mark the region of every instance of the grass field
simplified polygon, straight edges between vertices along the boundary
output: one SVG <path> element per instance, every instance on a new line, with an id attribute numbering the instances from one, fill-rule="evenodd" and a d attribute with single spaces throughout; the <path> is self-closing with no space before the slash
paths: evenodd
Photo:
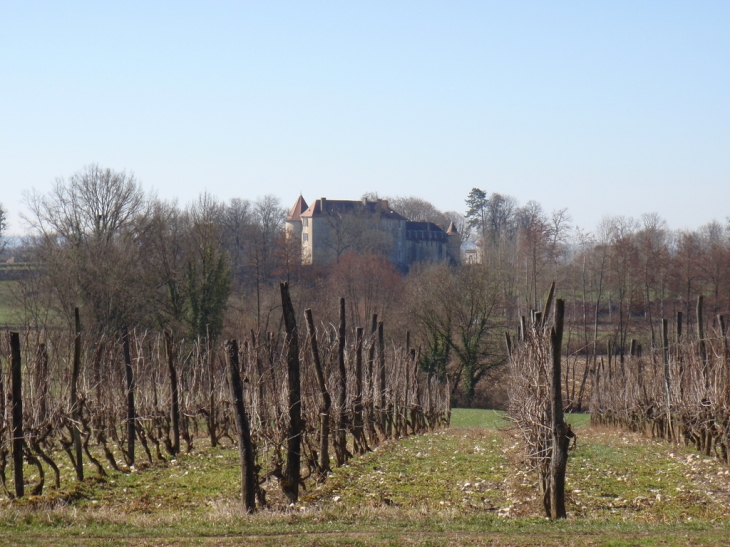
<path id="1" fill-rule="evenodd" d="M 11 296 L 12 288 L 18 282 L 12 281 L 0 281 L 0 326 L 13 326 L 18 324 L 19 320 L 16 308 Z"/>
<path id="2" fill-rule="evenodd" d="M 570 455 L 567 481 L 569 518 L 563 522 L 547 522 L 541 515 L 533 476 L 522 469 L 513 433 L 500 412 L 454 409 L 450 430 L 391 442 L 335 471 L 326 483 L 304 491 L 298 505 L 289 508 L 274 485 L 268 485 L 270 509 L 249 517 L 240 512 L 237 451 L 231 448 L 203 448 L 176 460 L 132 473 L 110 475 L 105 482 L 90 481 L 79 488 L 69 484 L 62 493 L 40 498 L 0 502 L 0 544 L 25 545 L 298 545 L 499 545 L 730 545 L 730 473 L 717 462 L 682 448 L 615 431 L 589 428 L 587 415 L 568 416 L 578 434 L 577 447 Z M 68 465 L 62 472 L 69 477 Z"/>

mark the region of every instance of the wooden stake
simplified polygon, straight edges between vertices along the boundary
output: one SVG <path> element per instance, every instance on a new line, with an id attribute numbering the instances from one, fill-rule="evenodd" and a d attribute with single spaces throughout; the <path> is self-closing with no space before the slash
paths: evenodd
<path id="1" fill-rule="evenodd" d="M 135 465 L 135 421 L 136 417 L 134 395 L 134 379 L 131 359 L 128 329 L 125 327 L 123 333 L 123 348 L 125 364 L 126 393 L 127 397 L 127 447 L 129 466 Z"/>
<path id="2" fill-rule="evenodd" d="M 565 499 L 565 479 L 569 441 L 563 414 L 561 378 L 561 358 L 564 315 L 564 302 L 561 298 L 555 301 L 555 324 L 551 331 L 552 373 L 551 415 L 552 419 L 552 454 L 550 470 L 550 519 L 566 518 Z"/>
<path id="3" fill-rule="evenodd" d="M 671 373 L 669 361 L 668 322 L 663 317 L 662 322 L 662 349 L 663 357 L 664 379 L 665 387 L 667 424 L 669 439 L 672 440 L 672 428 L 671 405 Z"/>
<path id="4" fill-rule="evenodd" d="M 702 365 L 702 372 L 706 390 L 709 389 L 709 381 L 708 358 L 704 333 L 703 322 L 703 295 L 698 296 L 696 309 L 697 321 L 697 330 L 699 350 L 699 354 Z"/>
<path id="5" fill-rule="evenodd" d="M 320 477 L 323 478 L 330 472 L 329 445 L 330 414 L 331 398 L 327 388 L 323 370 L 320 359 L 315 328 L 311 309 L 306 309 L 305 314 L 308 327 L 313 362 L 318 386 L 322 400 L 322 405 L 320 413 L 320 458 L 319 467 Z"/>
<path id="6" fill-rule="evenodd" d="M 257 488 L 257 482 L 255 468 L 255 459 L 249 424 L 243 400 L 243 388 L 240 373 L 239 355 L 238 344 L 236 340 L 227 340 L 226 345 L 226 354 L 228 378 L 231 392 L 238 435 L 239 452 L 241 469 L 242 499 L 246 513 L 253 513 L 256 509 L 255 504 Z"/>
<path id="7" fill-rule="evenodd" d="M 12 413 L 12 429 L 13 439 L 12 446 L 13 452 L 14 474 L 15 494 L 18 499 L 24 496 L 23 451 L 24 443 L 22 396 L 21 351 L 19 333 L 13 331 L 10 335 L 11 351 Z"/>
<path id="8" fill-rule="evenodd" d="M 289 412 L 289 429 L 287 443 L 287 460 L 283 490 L 289 501 L 293 503 L 298 500 L 298 491 L 301 480 L 300 476 L 301 456 L 300 448 L 302 427 L 301 414 L 301 394 L 299 362 L 298 333 L 296 322 L 296 315 L 292 304 L 287 282 L 282 282 L 280 286 L 283 312 L 287 338 L 287 357 Z"/>
<path id="9" fill-rule="evenodd" d="M 336 453 L 338 466 L 344 465 L 350 455 L 346 446 L 346 433 L 349 423 L 346 405 L 347 397 L 347 373 L 345 365 L 346 323 L 346 314 L 345 299 L 340 297 L 340 318 L 338 332 L 338 351 L 339 387 L 338 399 L 339 411 L 339 419 L 337 435 Z"/>
<path id="10" fill-rule="evenodd" d="M 171 410 L 172 432 L 172 450 L 174 457 L 179 453 L 180 445 L 179 420 L 179 398 L 177 373 L 174 360 L 174 344 L 171 333 L 165 329 L 164 333 L 165 337 L 168 366 L 168 370 L 171 388 Z"/>
<path id="11" fill-rule="evenodd" d="M 83 468 L 82 447 L 80 429 L 80 410 L 78 402 L 77 390 L 77 386 L 80 373 L 81 357 L 81 333 L 79 307 L 75 307 L 75 329 L 74 350 L 72 374 L 70 399 L 73 425 L 73 439 L 77 480 L 82 482 L 84 478 Z"/>

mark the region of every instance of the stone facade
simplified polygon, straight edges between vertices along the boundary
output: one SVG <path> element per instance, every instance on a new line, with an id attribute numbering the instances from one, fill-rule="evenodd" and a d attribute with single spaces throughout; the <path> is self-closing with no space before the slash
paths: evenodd
<path id="1" fill-rule="evenodd" d="M 441 227 L 431 222 L 412 222 L 390 208 L 387 200 L 359 201 L 330 200 L 326 198 L 317 199 L 310 207 L 300 195 L 286 219 L 286 228 L 288 237 L 301 241 L 302 263 L 319 265 L 332 263 L 341 255 L 348 252 L 375 252 L 384 255 L 401 269 L 406 270 L 415 262 L 439 262 L 460 263 L 460 237 L 452 222 L 446 231 Z"/>

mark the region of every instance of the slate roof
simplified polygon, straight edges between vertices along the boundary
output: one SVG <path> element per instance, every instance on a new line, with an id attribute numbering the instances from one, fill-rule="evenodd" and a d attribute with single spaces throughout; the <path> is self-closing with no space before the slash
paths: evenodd
<path id="1" fill-rule="evenodd" d="M 310 218 L 327 214 L 349 214 L 347 215 L 361 214 L 367 216 L 373 216 L 377 215 L 385 219 L 406 221 L 406 218 L 389 208 L 387 200 L 368 201 L 331 200 L 324 198 L 316 200 L 308 209 L 299 215 L 303 218 Z"/>
<path id="2" fill-rule="evenodd" d="M 420 222 L 408 221 L 406 224 L 406 239 L 414 241 L 420 240 L 447 241 L 448 239 L 447 233 L 439 226 L 430 222 Z"/>

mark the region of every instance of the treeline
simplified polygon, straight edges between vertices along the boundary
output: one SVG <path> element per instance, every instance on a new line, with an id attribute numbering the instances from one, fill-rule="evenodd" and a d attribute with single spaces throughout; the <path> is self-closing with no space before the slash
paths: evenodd
<path id="1" fill-rule="evenodd" d="M 646 214 L 637 219 L 620 216 L 602 218 L 593 233 L 586 233 L 570 225 L 570 218 L 564 209 L 547 215 L 537 203 L 531 202 L 520 208 L 512 198 L 496 195 L 489 196 L 475 188 L 469 195 L 467 218 L 479 235 L 482 261 L 499 281 L 498 285 L 503 292 L 501 300 L 507 303 L 504 316 L 515 331 L 520 317 L 529 317 L 532 310 L 541 309 L 539 304 L 552 280 L 556 280 L 558 293 L 566 302 L 566 343 L 569 353 L 594 356 L 610 346 L 614 355 L 620 358 L 629 353 L 632 339 L 645 350 L 660 348 L 661 320 L 682 311 L 691 329 L 696 321 L 694 310 L 697 295 L 705 296 L 704 319 L 706 326 L 717 327 L 717 316 L 728 311 L 730 304 L 730 228 L 714 221 L 694 231 L 672 231 L 657 214 Z"/>
<path id="2" fill-rule="evenodd" d="M 480 264 L 451 267 L 441 264 L 419 264 L 405 275 L 371 249 L 353 249 L 328 266 L 301 266 L 299 242 L 285 238 L 284 221 L 287 211 L 274 196 L 220 202 L 207 192 L 185 207 L 145 194 L 133 176 L 90 165 L 67 180 L 58 180 L 50 193 L 28 196 L 30 234 L 22 251 L 24 260 L 40 266 L 18 283 L 16 299 L 25 325 L 41 329 L 61 325 L 72 328 L 73 308 L 80 305 L 87 328 L 108 336 L 126 329 L 170 332 L 177 340 L 207 340 L 213 345 L 253 330 L 257 336 L 284 329 L 278 283 L 288 281 L 295 310 L 316 309 L 324 324 L 338 324 L 337 298 L 346 297 L 348 324 L 367 328 L 374 313 L 388 325 L 389 336 L 402 341 L 409 330 L 423 371 L 451 385 L 454 404 L 501 405 L 492 388 L 502 384 L 483 381 L 508 360 L 503 332 L 517 329 L 520 319 L 539 307 L 552 281 L 556 281 L 556 294 L 565 301 L 565 374 L 575 379 L 567 384 L 566 405 L 576 409 L 583 403 L 589 366 L 609 342 L 617 357 L 626 353 L 632 338 L 645 348 L 658 347 L 660 320 L 682 310 L 689 319 L 697 294 L 704 294 L 707 326 L 730 307 L 730 240 L 727 227 L 713 222 L 695 231 L 674 232 L 654 213 L 635 219 L 621 217 L 603 218 L 591 234 L 573 227 L 565 209 L 548 214 L 534 201 L 521 206 L 513 198 L 476 189 L 467 195 L 465 215 L 442 211 L 420 198 L 389 198 L 390 207 L 414 220 L 456 224 L 466 247 L 476 248 Z"/>

